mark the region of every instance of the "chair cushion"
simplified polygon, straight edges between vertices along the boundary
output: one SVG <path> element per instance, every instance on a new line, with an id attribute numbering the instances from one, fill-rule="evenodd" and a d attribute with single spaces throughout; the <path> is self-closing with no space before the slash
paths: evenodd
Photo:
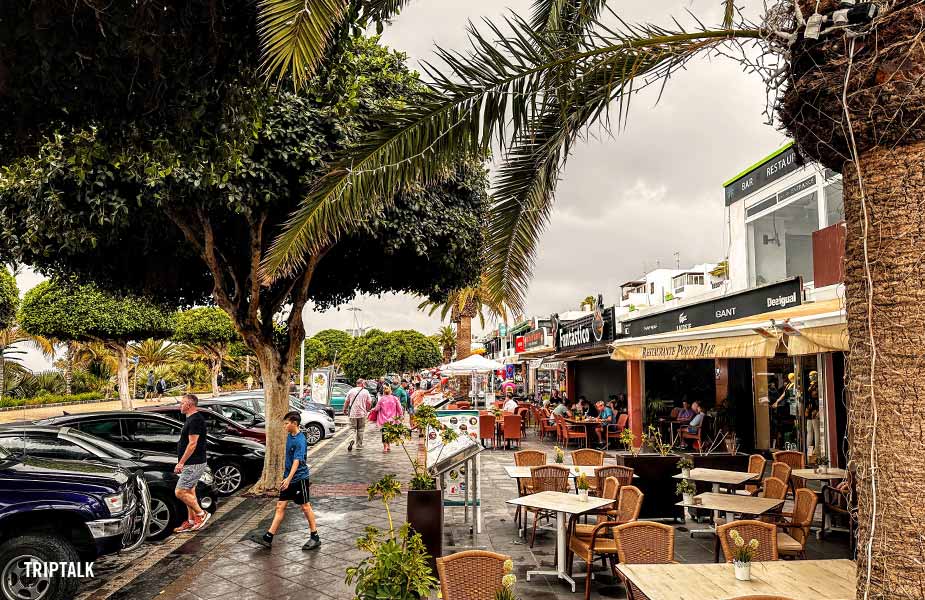
<path id="1" fill-rule="evenodd" d="M 586 538 L 572 536 L 569 545 L 571 550 L 578 556 L 587 562 L 592 561 L 592 554 L 590 546 L 591 541 L 590 536 Z M 615 541 L 610 537 L 605 534 L 604 536 L 599 535 L 596 541 L 594 549 L 594 553 L 599 554 L 616 554 L 617 550 Z"/>
<path id="2" fill-rule="evenodd" d="M 777 536 L 778 553 L 794 554 L 798 554 L 803 551 L 802 545 L 790 535 L 782 531 L 778 531 Z"/>

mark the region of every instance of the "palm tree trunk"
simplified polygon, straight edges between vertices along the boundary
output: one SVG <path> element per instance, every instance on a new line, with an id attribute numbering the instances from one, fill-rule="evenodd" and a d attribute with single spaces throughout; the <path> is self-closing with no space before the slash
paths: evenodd
<path id="1" fill-rule="evenodd" d="M 471 355 L 471 317 L 467 316 L 460 316 L 457 324 L 456 333 L 456 360 L 461 360 L 466 358 Z"/>
<path id="2" fill-rule="evenodd" d="M 4 396 L 5 388 L 5 354 L 4 356 L 5 347 L 0 349 L 0 401 L 2 401 Z"/>
<path id="3" fill-rule="evenodd" d="M 925 504 L 922 500 L 922 481 L 925 476 L 925 443 L 921 424 L 925 422 L 925 385 L 921 357 L 925 342 L 925 218 L 925 142 L 919 141 L 899 148 L 878 147 L 862 155 L 859 162 L 863 185 L 863 197 L 855 165 L 849 164 L 844 171 L 845 210 L 848 229 L 846 248 L 847 309 L 850 343 L 848 386 L 850 390 L 849 433 L 852 463 L 857 466 L 858 534 L 858 599 L 922 598 L 922 566 L 925 562 L 925 546 L 920 541 L 922 524 L 925 520 Z"/>
<path id="4" fill-rule="evenodd" d="M 126 343 L 118 342 L 114 342 L 110 344 L 117 356 L 118 362 L 117 379 L 119 395 L 123 410 L 131 410 L 133 406 L 131 393 L 129 383 L 128 351 Z"/>
<path id="5" fill-rule="evenodd" d="M 65 395 L 72 395 L 73 364 L 73 342 L 69 341 L 66 345 L 65 366 L 64 374 L 65 386 Z"/>
<path id="6" fill-rule="evenodd" d="M 219 397 L 220 391 L 218 381 L 218 376 L 222 367 L 222 359 L 220 355 L 216 356 L 210 361 L 211 377 L 212 397 L 215 398 Z"/>

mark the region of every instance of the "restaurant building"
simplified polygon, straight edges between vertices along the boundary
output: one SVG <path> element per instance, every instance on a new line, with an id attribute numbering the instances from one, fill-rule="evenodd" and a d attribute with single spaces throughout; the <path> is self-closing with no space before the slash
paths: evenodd
<path id="1" fill-rule="evenodd" d="M 781 449 L 802 450 L 810 463 L 823 456 L 836 465 L 844 464 L 842 439 L 845 431 L 844 366 L 848 342 L 843 295 L 844 226 L 840 176 L 814 165 L 800 165 L 793 147 L 788 144 L 724 184 L 729 231 L 728 279 L 711 292 L 674 306 L 621 316 L 611 358 L 626 365 L 631 425 L 641 433 L 648 401 L 666 399 L 678 406 L 683 398 L 709 406 L 714 437 L 735 434 L 739 449 L 769 452 Z"/>

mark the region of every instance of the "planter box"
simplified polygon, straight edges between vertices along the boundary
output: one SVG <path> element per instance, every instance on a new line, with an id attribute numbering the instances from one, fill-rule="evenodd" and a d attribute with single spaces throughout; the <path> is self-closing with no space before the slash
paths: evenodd
<path id="1" fill-rule="evenodd" d="M 634 457 L 630 452 L 618 452 L 615 456 L 616 463 L 633 468 L 634 474 L 638 475 L 633 484 L 643 492 L 644 496 L 639 519 L 669 519 L 684 520 L 683 508 L 675 505 L 680 499 L 675 490 L 678 480 L 672 477 L 679 472 L 677 465 L 680 455 L 672 454 L 664 457 L 656 453 L 640 454 Z"/>
<path id="2" fill-rule="evenodd" d="M 407 509 L 406 514 L 407 520 L 413 530 L 420 535 L 430 557 L 429 562 L 434 574 L 437 573 L 435 559 L 442 556 L 443 530 L 443 497 L 442 490 L 408 490 L 407 495 Z"/>

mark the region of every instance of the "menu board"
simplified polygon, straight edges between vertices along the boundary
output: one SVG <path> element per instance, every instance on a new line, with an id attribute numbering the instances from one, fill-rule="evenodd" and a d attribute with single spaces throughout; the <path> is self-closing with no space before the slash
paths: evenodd
<path id="1" fill-rule="evenodd" d="M 320 369 L 312 371 L 310 379 L 311 385 L 311 401 L 325 405 L 329 404 L 331 383 L 329 369 Z"/>
<path id="2" fill-rule="evenodd" d="M 455 410 L 451 411 L 437 411 L 437 417 L 441 424 L 457 433 L 457 439 L 445 445 L 438 431 L 428 427 L 426 447 L 428 468 L 438 467 L 442 465 L 451 465 L 455 462 L 454 457 L 463 457 L 479 445 L 478 439 L 479 433 L 479 412 L 475 410 Z M 466 489 L 466 476 L 464 463 L 445 471 L 444 482 L 444 498 L 453 500 L 464 498 Z"/>

